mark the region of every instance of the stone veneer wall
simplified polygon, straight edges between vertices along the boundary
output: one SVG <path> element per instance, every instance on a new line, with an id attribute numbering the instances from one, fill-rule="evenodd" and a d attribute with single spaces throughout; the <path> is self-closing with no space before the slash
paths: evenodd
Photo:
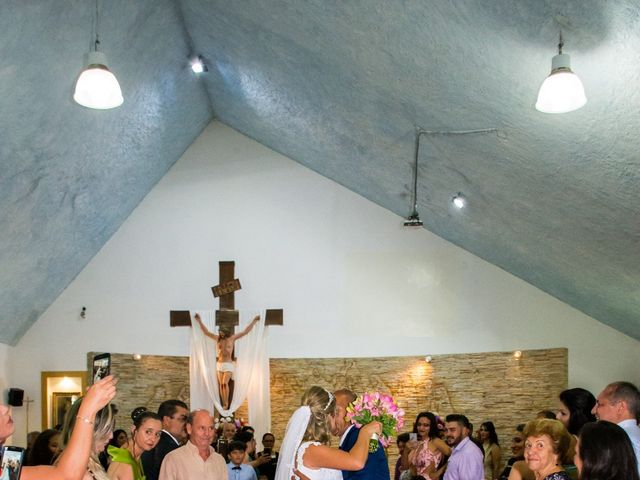
<path id="1" fill-rule="evenodd" d="M 349 388 L 355 392 L 378 391 L 390 393 L 407 413 L 404 431 L 409 431 L 418 412 L 428 410 L 443 416 L 450 413 L 464 413 L 477 429 L 483 421 L 494 421 L 502 448 L 503 464 L 509 458 L 511 438 L 516 425 L 534 418 L 537 412 L 543 409 L 556 409 L 558 393 L 567 387 L 568 376 L 567 349 L 547 349 L 543 350 L 524 351 L 520 360 L 514 358 L 513 352 L 443 355 L 432 356 L 432 363 L 425 362 L 425 357 L 345 358 L 323 359 L 270 359 L 272 430 L 278 440 L 282 439 L 288 418 L 297 407 L 304 391 L 311 385 L 319 385 L 330 389 Z M 393 444 L 389 449 L 389 462 L 392 474 L 397 456 L 397 449 Z"/>
<path id="2" fill-rule="evenodd" d="M 117 406 L 116 428 L 122 428 L 129 432 L 132 424 L 130 414 L 133 409 L 140 406 L 144 406 L 155 412 L 162 401 L 169 399 L 180 399 L 190 406 L 189 371 L 189 358 L 182 356 L 159 356 L 143 355 L 140 360 L 133 360 L 133 354 L 125 354 L 111 353 L 111 371 L 118 379 L 117 388 L 118 392 L 114 402 Z M 236 417 L 248 419 L 247 401 L 236 411 Z M 93 357 L 97 352 L 89 352 L 87 356 L 87 369 L 91 371 Z M 88 384 L 92 383 L 89 377 Z"/>
<path id="3" fill-rule="evenodd" d="M 503 463 L 510 456 L 510 440 L 516 424 L 532 419 L 540 409 L 555 409 L 559 392 L 566 388 L 568 379 L 567 349 L 547 349 L 526 351 L 518 361 L 510 352 L 440 355 L 432 356 L 432 363 L 426 363 L 424 357 L 342 358 L 324 359 L 270 359 L 270 370 L 272 430 L 279 446 L 290 415 L 297 407 L 304 391 L 311 385 L 320 385 L 330 389 L 349 388 L 358 394 L 367 391 L 380 391 L 390 393 L 407 413 L 404 431 L 410 431 L 417 412 L 428 410 L 444 416 L 449 413 L 465 413 L 477 429 L 483 421 L 492 420 L 496 426 L 502 449 Z M 112 354 L 112 371 L 118 378 L 118 394 L 115 400 L 119 410 L 116 426 L 128 430 L 131 424 L 129 413 L 136 407 L 145 406 L 154 411 L 164 399 L 177 398 L 189 403 L 188 357 L 164 356 L 143 356 L 141 360 L 134 360 L 132 354 Z M 394 445 L 389 450 L 389 463 L 392 468 L 398 455 Z M 246 402 L 236 413 L 237 417 L 248 418 Z M 91 352 L 88 356 L 88 369 L 95 353 Z"/>

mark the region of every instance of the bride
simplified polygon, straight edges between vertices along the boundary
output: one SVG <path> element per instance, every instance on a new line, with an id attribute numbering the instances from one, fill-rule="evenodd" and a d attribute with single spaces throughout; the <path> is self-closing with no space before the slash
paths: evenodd
<path id="1" fill-rule="evenodd" d="M 335 421 L 335 399 L 329 391 L 321 387 L 313 386 L 306 391 L 302 398 L 301 405 L 294 413 L 288 423 L 284 439 L 280 451 L 275 480 L 299 480 L 298 472 L 310 480 L 342 480 L 342 470 L 359 470 L 363 468 L 368 456 L 369 441 L 373 433 L 380 434 L 382 425 L 376 421 L 361 427 L 356 444 L 348 453 L 328 446 L 331 431 Z"/>

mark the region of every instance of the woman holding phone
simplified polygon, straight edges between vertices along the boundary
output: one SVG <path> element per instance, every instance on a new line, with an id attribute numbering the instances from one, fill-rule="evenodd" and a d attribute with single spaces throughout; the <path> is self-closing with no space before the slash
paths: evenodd
<path id="1" fill-rule="evenodd" d="M 77 424 L 71 436 L 67 447 L 60 457 L 56 465 L 52 466 L 45 466 L 23 467 L 20 480 L 81 480 L 86 472 L 92 445 L 93 427 L 96 414 L 114 398 L 116 393 L 116 379 L 112 376 L 108 376 L 90 387 L 87 392 L 77 415 Z M 10 407 L 0 404 L 0 446 L 4 445 L 5 441 L 13 434 L 14 426 Z"/>
<path id="2" fill-rule="evenodd" d="M 417 438 L 409 440 L 405 446 L 402 457 L 402 463 L 405 471 L 410 471 L 412 475 L 423 476 L 424 478 L 435 477 L 434 474 L 442 463 L 444 456 L 449 456 L 451 453 L 451 448 L 442 440 L 438 436 L 437 422 L 434 414 L 430 412 L 421 412 L 418 415 L 414 424 L 413 433 Z"/>

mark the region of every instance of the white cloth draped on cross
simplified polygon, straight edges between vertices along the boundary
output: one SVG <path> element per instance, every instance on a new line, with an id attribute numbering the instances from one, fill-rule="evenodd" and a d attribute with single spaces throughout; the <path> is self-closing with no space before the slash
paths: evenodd
<path id="1" fill-rule="evenodd" d="M 269 362 L 267 351 L 267 329 L 264 324 L 264 320 L 259 321 L 249 333 L 235 342 L 235 371 L 233 375 L 234 385 L 234 392 L 228 409 L 224 409 L 221 403 L 217 374 L 216 341 L 206 336 L 195 319 L 195 314 L 199 314 L 204 326 L 212 332 L 215 332 L 215 311 L 192 311 L 191 316 L 191 353 L 189 365 L 190 377 L 190 393 L 191 409 L 211 409 L 212 404 L 221 416 L 231 416 L 248 397 L 249 424 L 255 428 L 256 438 L 261 438 L 262 434 L 270 430 Z M 263 311 L 261 318 L 266 318 Z M 245 328 L 241 324 L 240 329 Z"/>

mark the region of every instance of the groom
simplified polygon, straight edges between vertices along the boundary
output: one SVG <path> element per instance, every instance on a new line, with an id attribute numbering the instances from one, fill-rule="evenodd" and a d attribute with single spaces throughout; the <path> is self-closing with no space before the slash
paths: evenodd
<path id="1" fill-rule="evenodd" d="M 346 409 L 348 405 L 356 400 L 356 395 L 351 391 L 346 389 L 342 389 L 334 392 L 336 403 L 335 425 L 332 434 L 340 439 L 339 448 L 344 451 L 350 451 L 355 444 L 358 437 L 359 429 L 346 421 Z M 390 474 L 387 459 L 384 453 L 384 449 L 380 446 L 374 453 L 369 453 L 364 468 L 358 471 L 342 471 L 343 480 L 390 480 Z"/>

